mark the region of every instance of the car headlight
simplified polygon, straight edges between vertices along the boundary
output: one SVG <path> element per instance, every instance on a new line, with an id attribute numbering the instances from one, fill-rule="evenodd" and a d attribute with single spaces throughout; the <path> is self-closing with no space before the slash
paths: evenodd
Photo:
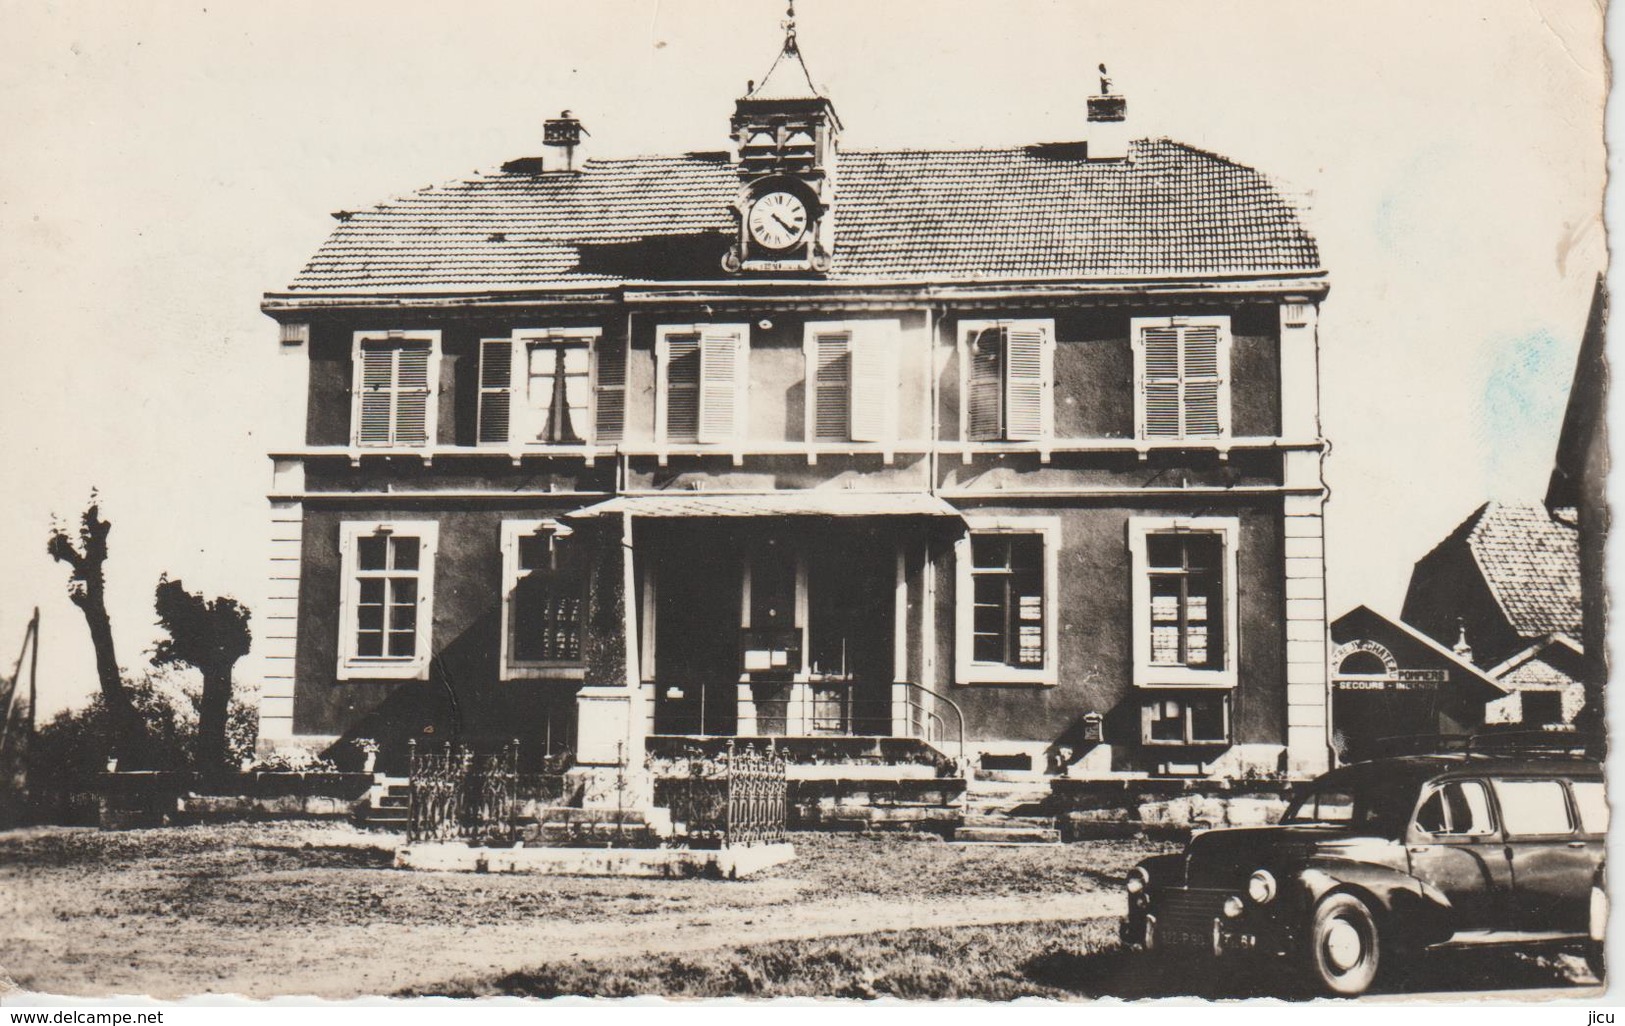
<path id="1" fill-rule="evenodd" d="M 1266 904 L 1273 900 L 1277 893 L 1277 884 L 1273 875 L 1266 870 L 1261 869 L 1252 874 L 1248 881 L 1247 892 L 1252 901 L 1260 905 Z"/>
<path id="2" fill-rule="evenodd" d="M 1223 915 L 1228 918 L 1237 918 L 1241 916 L 1244 910 L 1244 905 L 1242 900 L 1239 896 L 1231 895 L 1225 899 L 1222 908 Z"/>
<path id="3" fill-rule="evenodd" d="M 1125 884 L 1126 891 L 1131 895 L 1141 894 L 1146 888 L 1148 883 L 1148 873 L 1142 868 L 1136 867 L 1128 874 Z"/>

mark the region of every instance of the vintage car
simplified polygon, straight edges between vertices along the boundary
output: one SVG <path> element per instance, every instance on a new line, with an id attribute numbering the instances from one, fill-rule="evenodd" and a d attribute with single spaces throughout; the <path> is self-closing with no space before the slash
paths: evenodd
<path id="1" fill-rule="evenodd" d="M 1123 943 L 1161 954 L 1270 957 L 1291 968 L 1291 978 L 1333 995 L 1359 996 L 1388 970 L 1427 948 L 1467 945 L 1569 946 L 1584 954 L 1599 979 L 1608 905 L 1603 874 L 1608 811 L 1600 763 L 1581 755 L 1553 751 L 1481 750 L 1469 744 L 1457 751 L 1376 759 L 1333 770 L 1304 786 L 1275 827 L 1214 829 L 1194 835 L 1184 851 L 1142 861 L 1126 879 L 1129 910 L 1121 930 Z"/>

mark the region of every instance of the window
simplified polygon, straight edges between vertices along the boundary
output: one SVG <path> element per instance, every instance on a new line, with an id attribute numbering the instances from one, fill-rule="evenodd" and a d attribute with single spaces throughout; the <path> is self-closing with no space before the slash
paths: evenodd
<path id="1" fill-rule="evenodd" d="M 900 325 L 894 320 L 856 320 L 852 322 L 810 322 L 806 327 L 806 350 L 808 393 L 806 400 L 806 437 L 813 442 L 881 442 L 897 438 L 897 349 Z"/>
<path id="2" fill-rule="evenodd" d="M 1562 710 L 1562 692 L 1555 690 L 1538 691 L 1534 690 L 1525 690 L 1520 693 L 1522 712 L 1521 722 L 1530 725 L 1560 724 L 1564 722 Z"/>
<path id="3" fill-rule="evenodd" d="M 582 329 L 529 329 L 517 331 L 510 338 L 482 339 L 480 352 L 478 440 L 482 444 L 569 444 L 619 442 L 624 425 L 625 339 L 603 339 L 598 328 Z"/>
<path id="4" fill-rule="evenodd" d="M 551 520 L 504 521 L 502 527 L 503 574 L 503 672 L 508 679 L 556 677 L 579 680 L 582 666 L 586 576 L 584 564 L 570 528 Z"/>
<path id="5" fill-rule="evenodd" d="M 1475 781 L 1450 781 L 1434 789 L 1423 802 L 1416 815 L 1416 826 L 1424 832 L 1433 835 L 1478 836 L 1494 833 L 1495 824 L 1487 790 L 1482 782 Z"/>
<path id="6" fill-rule="evenodd" d="M 340 545 L 344 579 L 340 613 L 341 633 L 340 679 L 371 678 L 426 679 L 429 660 L 433 568 L 438 529 L 436 522 L 347 522 L 341 525 Z"/>
<path id="7" fill-rule="evenodd" d="M 1236 543 L 1240 523 L 1234 518 L 1130 518 L 1129 539 L 1133 569 L 1134 652 L 1137 683 L 1148 686 L 1191 685 L 1233 686 L 1236 679 Z"/>
<path id="8" fill-rule="evenodd" d="M 1142 741 L 1148 745 L 1178 745 L 1225 744 L 1229 742 L 1229 695 L 1220 693 L 1161 698 L 1142 704 Z"/>
<path id="9" fill-rule="evenodd" d="M 1494 786 L 1508 834 L 1512 836 L 1530 836 L 1568 834 L 1574 830 L 1562 784 L 1556 780 L 1495 780 Z"/>
<path id="10" fill-rule="evenodd" d="M 1604 784 L 1600 781 L 1572 781 L 1570 786 L 1579 815 L 1582 830 L 1589 834 L 1607 834 L 1609 821 L 1609 811 L 1605 795 Z"/>
<path id="11" fill-rule="evenodd" d="M 898 344 L 899 322 L 877 320 L 845 323 L 810 322 L 805 326 L 806 374 L 806 439 L 817 442 L 866 441 L 871 442 L 895 439 L 897 432 Z"/>
<path id="12" fill-rule="evenodd" d="M 1056 683 L 1057 628 L 1055 604 L 1060 521 L 1043 517 L 968 517 L 969 532 L 959 545 L 957 644 L 958 679 L 960 683 Z"/>
<path id="13" fill-rule="evenodd" d="M 435 431 L 440 332 L 410 332 L 393 331 L 385 333 L 355 333 L 353 354 L 355 403 L 353 441 L 356 446 L 399 447 L 422 447 L 431 444 Z"/>
<path id="14" fill-rule="evenodd" d="M 658 443 L 720 443 L 743 439 L 748 395 L 748 325 L 661 326 L 657 332 L 657 360 L 656 431 Z"/>
<path id="15" fill-rule="evenodd" d="M 973 441 L 1006 440 L 1037 440 L 1049 437 L 1052 433 L 1054 320 L 960 321 L 959 355 L 961 370 L 961 438 Z"/>
<path id="16" fill-rule="evenodd" d="M 1173 318 L 1133 318 L 1131 323 L 1136 365 L 1138 434 L 1143 438 L 1219 438 L 1229 434 L 1229 379 L 1230 321 L 1228 317 L 1177 317 Z"/>

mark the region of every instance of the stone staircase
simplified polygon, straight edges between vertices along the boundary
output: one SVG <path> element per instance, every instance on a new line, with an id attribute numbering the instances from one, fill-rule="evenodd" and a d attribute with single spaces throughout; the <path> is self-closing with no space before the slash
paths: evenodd
<path id="1" fill-rule="evenodd" d="M 979 773 L 976 778 L 967 782 L 965 814 L 962 823 L 953 831 L 952 842 L 962 844 L 1059 844 L 1061 839 L 1054 817 L 1043 812 L 1043 803 L 1050 793 L 1049 780 L 1041 775 L 1019 775 L 1012 773 Z"/>
<path id="2" fill-rule="evenodd" d="M 408 777 L 386 777 L 381 784 L 376 785 L 369 791 L 366 801 L 358 806 L 358 817 L 362 825 L 378 829 L 405 831 L 408 825 L 410 788 Z"/>

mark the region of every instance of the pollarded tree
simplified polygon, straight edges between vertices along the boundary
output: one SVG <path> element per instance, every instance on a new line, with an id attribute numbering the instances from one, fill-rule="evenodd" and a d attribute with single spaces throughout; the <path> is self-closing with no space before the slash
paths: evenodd
<path id="1" fill-rule="evenodd" d="M 150 738 L 146 723 L 126 689 L 117 660 L 105 598 L 105 568 L 111 524 L 99 516 L 99 506 L 93 491 L 90 504 L 81 517 L 77 546 L 64 528 L 53 528 L 46 548 L 53 559 L 70 566 L 69 597 L 83 614 L 90 632 L 95 658 L 100 694 L 114 725 L 115 752 L 127 766 L 142 766 L 150 757 Z"/>
<path id="2" fill-rule="evenodd" d="M 177 664 L 194 667 L 202 674 L 203 684 L 198 707 L 198 732 L 194 756 L 197 770 L 208 776 L 228 770 L 227 732 L 233 684 L 233 666 L 249 650 L 252 638 L 248 623 L 252 613 L 230 596 L 206 601 L 201 593 L 188 593 L 180 580 L 171 581 L 165 574 L 156 587 L 155 606 L 160 624 L 170 636 L 157 644 L 151 661 L 158 666 Z"/>

